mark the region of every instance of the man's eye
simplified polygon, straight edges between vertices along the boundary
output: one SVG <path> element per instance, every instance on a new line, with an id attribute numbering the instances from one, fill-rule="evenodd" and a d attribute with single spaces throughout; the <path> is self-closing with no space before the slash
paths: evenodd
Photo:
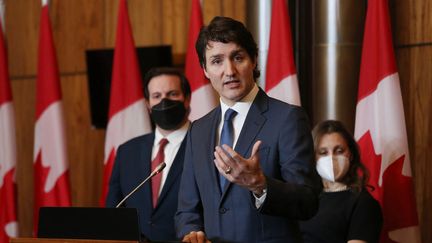
<path id="1" fill-rule="evenodd" d="M 234 60 L 238 62 L 240 62 L 244 59 L 243 56 L 239 55 L 238 55 L 234 57 Z"/>
<path id="2" fill-rule="evenodd" d="M 221 63 L 221 60 L 217 59 L 213 59 L 211 62 L 211 64 L 212 64 L 216 65 Z"/>

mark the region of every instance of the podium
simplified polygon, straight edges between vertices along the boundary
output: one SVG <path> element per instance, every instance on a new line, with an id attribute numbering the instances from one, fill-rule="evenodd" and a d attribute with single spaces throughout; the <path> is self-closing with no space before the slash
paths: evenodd
<path id="1" fill-rule="evenodd" d="M 101 240 L 81 239 L 58 239 L 38 238 L 12 238 L 9 243 L 137 243 L 140 241 L 129 241 L 109 240 Z"/>
<path id="2" fill-rule="evenodd" d="M 85 242 L 98 243 L 136 243 L 141 241 L 141 235 L 139 227 L 137 208 L 115 208 L 81 207 L 41 207 L 39 211 L 39 220 L 37 234 L 37 238 L 15 238 L 10 242 L 19 243 L 27 242 L 32 243 L 81 243 Z"/>

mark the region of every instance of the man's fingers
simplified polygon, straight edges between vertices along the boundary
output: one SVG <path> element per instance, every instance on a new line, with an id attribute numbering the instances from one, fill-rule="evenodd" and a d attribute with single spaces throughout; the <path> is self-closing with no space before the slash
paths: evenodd
<path id="1" fill-rule="evenodd" d="M 198 232 L 197 233 L 197 239 L 199 243 L 203 243 L 208 242 L 205 236 L 204 232 L 200 231 Z"/>
<path id="2" fill-rule="evenodd" d="M 211 242 L 207 240 L 205 236 L 205 233 L 201 231 L 195 232 L 197 231 L 193 231 L 183 237 L 182 242 L 199 243 L 204 243 Z"/>
<path id="3" fill-rule="evenodd" d="M 216 146 L 215 151 L 215 155 L 216 153 L 218 154 L 220 159 L 221 159 L 221 163 L 222 161 L 226 166 L 221 169 L 228 169 L 225 167 L 231 167 L 235 168 L 236 167 L 236 163 L 235 158 L 233 158 L 231 154 L 227 153 L 228 152 L 221 147 L 220 146 Z M 237 153 L 233 152 L 236 154 L 237 157 Z M 233 151 L 232 148 L 231 150 Z"/>
<path id="4" fill-rule="evenodd" d="M 263 141 L 260 140 L 256 141 L 252 149 L 251 159 L 258 158 L 258 154 L 259 148 L 262 143 L 262 142 Z"/>
<path id="5" fill-rule="evenodd" d="M 215 159 L 214 161 L 217 168 L 220 173 L 224 173 L 224 171 L 228 169 L 228 167 L 223 161 L 223 160 L 219 154 L 219 153 L 215 151 L 214 153 Z"/>

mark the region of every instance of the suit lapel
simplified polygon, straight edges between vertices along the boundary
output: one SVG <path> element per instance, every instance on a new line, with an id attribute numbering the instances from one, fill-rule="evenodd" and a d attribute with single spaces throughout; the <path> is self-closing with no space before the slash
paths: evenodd
<path id="1" fill-rule="evenodd" d="M 256 138 L 267 119 L 263 114 L 268 108 L 268 98 L 266 94 L 260 89 L 250 108 L 244 123 L 238 139 L 234 150 L 245 158 L 249 158 L 253 146 L 256 141 Z M 230 182 L 225 185 L 223 196 L 222 200 L 232 183 Z"/>
<path id="2" fill-rule="evenodd" d="M 211 134 L 208 145 L 204 146 L 209 149 L 206 153 L 210 157 L 206 160 L 212 165 L 206 167 L 211 169 L 213 171 L 208 171 L 211 176 L 211 182 L 213 182 L 214 191 L 219 192 L 219 196 L 223 195 L 222 194 L 220 186 L 219 173 L 219 172 L 214 164 L 214 152 L 216 145 L 217 137 L 216 135 L 218 131 L 218 127 L 221 119 L 221 111 L 220 106 L 219 106 L 212 115 L 211 120 L 212 122 L 210 127 L 209 128 L 211 132 Z"/>
<path id="3" fill-rule="evenodd" d="M 259 133 L 262 127 L 266 121 L 266 117 L 262 115 L 268 108 L 268 100 L 265 93 L 260 89 L 248 113 L 236 144 L 235 150 L 244 157 L 246 158 L 251 155 L 247 152 L 251 150 L 253 145 L 256 141 L 254 140 Z"/>
<path id="4" fill-rule="evenodd" d="M 143 175 L 141 180 L 143 180 L 150 175 L 151 171 L 151 157 L 154 138 L 154 133 L 153 133 L 149 135 L 151 136 L 145 137 L 147 138 L 142 145 L 140 150 L 139 166 L 140 164 L 139 169 L 141 170 L 141 174 Z M 147 183 L 135 193 L 142 195 L 142 200 L 144 200 L 144 206 L 148 211 L 153 210 L 152 203 L 151 184 L 152 183 L 148 182 Z M 142 181 L 140 181 L 136 183 L 138 184 Z"/>

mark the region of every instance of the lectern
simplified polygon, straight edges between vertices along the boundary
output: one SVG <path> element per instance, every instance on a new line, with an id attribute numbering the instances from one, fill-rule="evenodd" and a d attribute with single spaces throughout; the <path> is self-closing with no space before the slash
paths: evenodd
<path id="1" fill-rule="evenodd" d="M 39 213 L 39 220 L 37 238 L 15 238 L 10 241 L 14 243 L 80 243 L 84 242 L 99 243 L 136 243 L 140 241 L 140 234 L 137 209 L 131 208 L 102 208 L 80 207 L 41 207 Z"/>

